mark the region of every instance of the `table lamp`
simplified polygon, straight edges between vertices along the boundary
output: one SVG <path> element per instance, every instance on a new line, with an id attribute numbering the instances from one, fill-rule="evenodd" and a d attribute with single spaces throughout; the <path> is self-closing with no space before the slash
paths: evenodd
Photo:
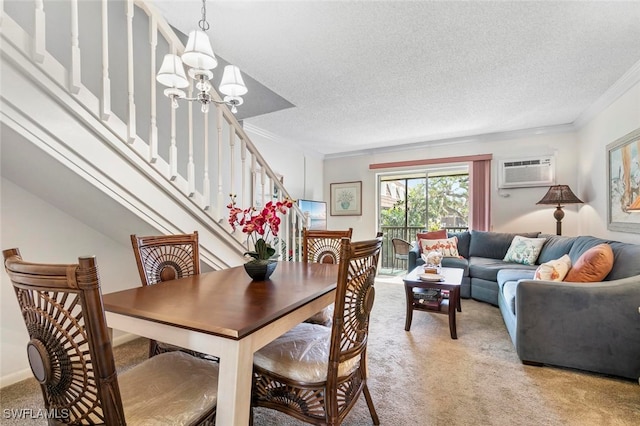
<path id="1" fill-rule="evenodd" d="M 548 191 L 542 199 L 535 204 L 541 204 L 556 205 L 556 209 L 554 213 L 554 217 L 556 220 L 556 234 L 561 235 L 562 231 L 561 222 L 565 214 L 563 210 L 562 211 L 563 204 L 572 204 L 583 203 L 571 190 L 568 185 L 555 185 L 550 187 Z"/>

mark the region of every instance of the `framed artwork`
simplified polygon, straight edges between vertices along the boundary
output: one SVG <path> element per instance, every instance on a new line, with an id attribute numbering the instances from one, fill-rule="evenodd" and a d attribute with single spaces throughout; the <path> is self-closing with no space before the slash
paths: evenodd
<path id="1" fill-rule="evenodd" d="M 362 208 L 361 204 L 362 200 L 362 181 L 355 181 L 351 182 L 334 183 L 330 184 L 330 214 L 333 216 L 358 216 L 362 215 Z"/>
<path id="2" fill-rule="evenodd" d="M 608 205 L 607 213 L 609 230 L 618 231 L 640 233 L 640 128 L 607 145 L 607 165 Z"/>
<path id="3" fill-rule="evenodd" d="M 305 215 L 306 219 L 305 227 L 309 230 L 327 230 L 327 207 L 326 202 L 299 199 L 298 204 L 300 208 Z"/>

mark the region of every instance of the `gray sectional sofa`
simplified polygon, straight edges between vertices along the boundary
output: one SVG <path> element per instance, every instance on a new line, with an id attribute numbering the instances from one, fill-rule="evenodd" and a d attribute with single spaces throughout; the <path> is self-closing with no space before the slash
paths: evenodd
<path id="1" fill-rule="evenodd" d="M 629 378 L 637 380 L 640 375 L 640 245 L 605 240 L 590 236 L 568 237 L 530 233 L 519 234 L 472 231 L 455 234 L 458 238 L 458 250 L 462 258 L 443 258 L 443 266 L 464 268 L 461 296 L 487 302 L 498 306 L 520 359 L 527 364 L 546 364 L 583 370 Z M 568 254 L 573 265 L 585 251 L 601 243 L 609 243 L 614 253 L 613 269 L 602 282 L 578 283 L 532 280 L 538 265 Z M 547 238 L 534 266 L 525 265 L 502 261 L 515 235 Z M 417 246 L 409 252 L 409 270 L 423 263 Z"/>

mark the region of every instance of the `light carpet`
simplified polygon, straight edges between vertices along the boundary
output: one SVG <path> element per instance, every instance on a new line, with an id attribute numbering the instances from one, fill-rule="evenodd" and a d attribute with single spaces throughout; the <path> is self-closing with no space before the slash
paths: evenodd
<path id="1" fill-rule="evenodd" d="M 376 282 L 376 297 L 369 337 L 369 386 L 382 425 L 573 425 L 577 426 L 596 425 L 640 425 L 640 387 L 637 382 L 560 368 L 524 366 L 518 358 L 498 309 L 485 303 L 462 299 L 462 312 L 457 315 L 458 340 L 450 340 L 447 316 L 415 311 L 411 331 L 404 332 L 405 310 L 404 292 L 401 279 L 379 277 Z M 42 397 L 35 381 L 30 379 L 0 390 L 3 413 L 0 425 L 46 424 L 44 420 L 17 421 L 4 418 L 6 408 L 42 408 Z M 139 339 L 115 348 L 118 369 L 125 369 L 143 360 L 147 354 L 147 340 Z M 255 410 L 255 425 L 295 426 L 303 423 L 273 411 L 260 408 Z M 372 425 L 365 401 L 362 396 L 345 421 L 345 425 Z"/>

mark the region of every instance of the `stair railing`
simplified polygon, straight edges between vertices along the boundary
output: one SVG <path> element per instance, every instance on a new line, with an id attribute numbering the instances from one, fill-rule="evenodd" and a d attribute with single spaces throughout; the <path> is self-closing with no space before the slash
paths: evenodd
<path id="1" fill-rule="evenodd" d="M 226 105 L 216 103 L 209 113 L 194 113 L 192 102 L 177 110 L 171 107 L 154 76 L 165 53 L 180 54 L 184 49 L 183 42 L 149 0 L 58 1 L 8 2 L 0 0 L 0 29 L 3 39 L 28 58 L 51 80 L 44 84 L 56 84 L 72 94 L 77 103 L 73 108 L 82 108 L 97 118 L 122 142 L 118 149 L 131 150 L 184 194 L 183 203 L 193 205 L 205 212 L 219 227 L 220 232 L 231 234 L 238 242 L 246 244 L 245 236 L 238 230 L 234 234 L 226 223 L 229 194 L 236 194 L 239 207 L 255 206 L 290 197 L 278 175 L 272 170 Z M 300 240 L 306 217 L 295 204 L 283 221 L 277 244 L 283 260 L 301 260 Z M 220 96 L 213 90 L 214 100 L 221 101 Z"/>

